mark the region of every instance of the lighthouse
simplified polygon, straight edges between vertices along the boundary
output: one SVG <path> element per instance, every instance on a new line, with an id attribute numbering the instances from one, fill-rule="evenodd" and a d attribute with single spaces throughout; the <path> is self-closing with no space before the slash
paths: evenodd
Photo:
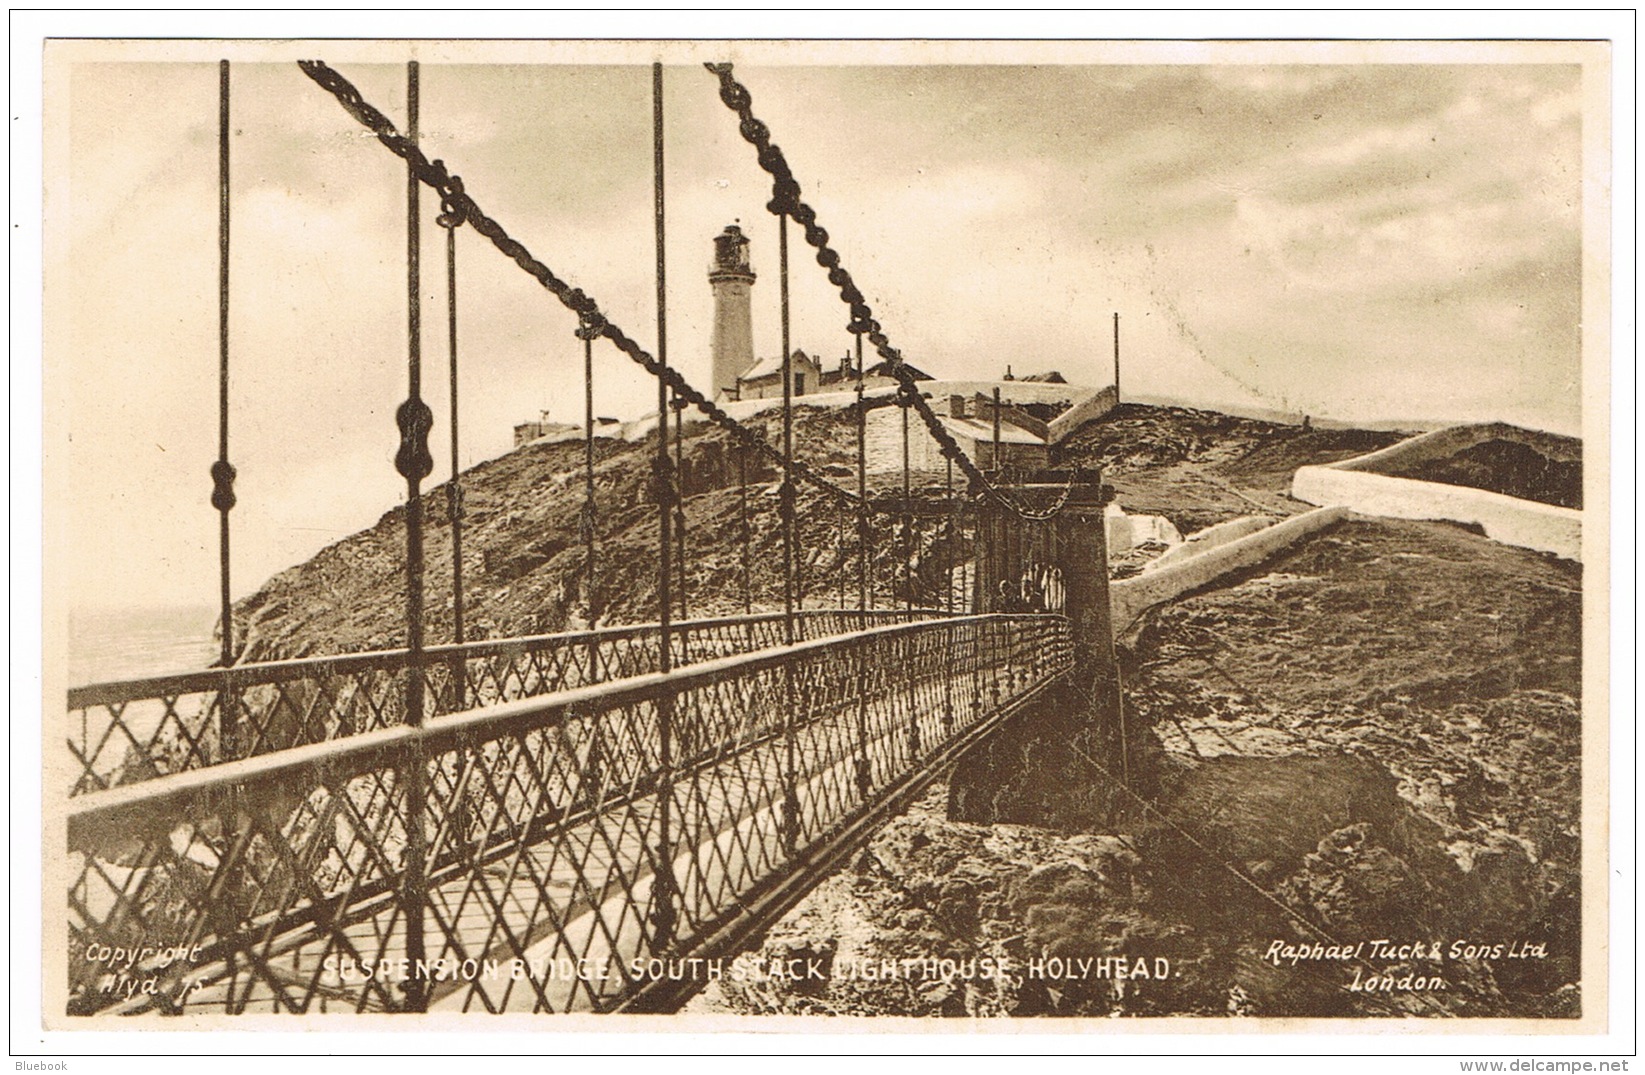
<path id="1" fill-rule="evenodd" d="M 756 278 L 749 265 L 748 248 L 749 241 L 736 224 L 731 224 L 714 241 L 714 255 L 708 277 L 714 296 L 715 305 L 711 347 L 713 394 L 716 398 L 735 398 L 738 378 L 754 366 L 751 315 L 751 288 Z"/>

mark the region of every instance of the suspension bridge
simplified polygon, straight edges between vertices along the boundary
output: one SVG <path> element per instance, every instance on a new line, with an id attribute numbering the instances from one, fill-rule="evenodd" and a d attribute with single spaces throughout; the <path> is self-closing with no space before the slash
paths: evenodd
<path id="1" fill-rule="evenodd" d="M 1037 706 L 1088 705 L 1093 751 L 1122 751 L 1112 648 L 1100 474 L 981 470 L 942 425 L 850 275 L 730 65 L 708 64 L 704 89 L 715 88 L 772 181 L 768 208 L 778 223 L 784 368 L 780 443 L 732 416 L 667 362 L 661 66 L 653 66 L 657 326 L 650 352 L 488 215 L 456 174 L 418 149 L 418 66 L 408 64 L 408 114 L 399 128 L 327 64 L 303 61 L 301 71 L 406 165 L 408 364 L 395 467 L 405 481 L 405 646 L 392 650 L 270 662 L 244 661 L 230 597 L 230 521 L 236 501 L 229 435 L 230 64 L 222 62 L 219 87 L 220 437 L 210 502 L 219 515 L 222 651 L 216 666 L 193 673 L 77 687 L 67 693 L 68 1009 L 71 1013 L 567 1011 L 668 1010 L 704 983 L 692 967 L 739 951 L 964 753 Z M 515 263 L 574 317 L 585 360 L 584 631 L 517 638 L 465 639 L 458 427 L 455 234 L 466 227 Z M 685 616 L 686 514 L 679 473 L 686 408 L 777 473 L 783 558 L 781 608 L 754 609 L 744 560 L 744 614 L 711 618 Z M 655 378 L 658 402 L 650 487 L 656 526 L 656 617 L 649 623 L 599 624 L 599 515 L 594 478 L 593 352 L 610 345 Z M 856 483 L 841 484 L 795 457 L 789 318 L 791 221 L 846 309 L 855 348 Z M 431 192 L 439 201 L 449 299 L 452 576 L 426 578 L 424 481 L 432 472 L 433 409 L 422 395 L 420 212 Z M 855 523 L 855 596 L 842 575 L 835 608 L 803 607 L 798 509 L 806 497 Z M 865 342 L 896 378 L 903 439 L 902 495 L 870 495 L 865 471 L 863 378 Z M 904 573 L 922 527 L 954 535 L 938 597 L 878 608 L 877 561 Z M 941 495 L 915 496 L 908 461 L 912 436 L 931 436 L 945 463 Z M 448 583 L 455 622 L 450 642 L 426 638 L 425 594 Z M 897 556 L 871 557 L 874 519 L 892 520 Z"/>

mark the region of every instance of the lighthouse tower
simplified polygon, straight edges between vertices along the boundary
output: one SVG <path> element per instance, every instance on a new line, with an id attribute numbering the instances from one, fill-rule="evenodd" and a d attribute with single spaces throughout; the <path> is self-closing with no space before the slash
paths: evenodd
<path id="1" fill-rule="evenodd" d="M 713 394 L 716 398 L 734 398 L 738 378 L 754 366 L 754 353 L 752 337 L 750 288 L 757 278 L 749 266 L 748 239 L 734 223 L 714 239 L 714 258 L 708 277 L 714 294 L 715 306 L 711 347 Z"/>

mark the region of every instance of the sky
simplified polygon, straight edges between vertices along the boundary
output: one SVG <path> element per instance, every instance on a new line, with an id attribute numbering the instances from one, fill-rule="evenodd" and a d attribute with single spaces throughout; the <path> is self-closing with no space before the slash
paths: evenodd
<path id="1" fill-rule="evenodd" d="M 1051 370 L 1099 387 L 1111 380 L 1113 312 L 1120 313 L 1124 393 L 1210 407 L 1274 409 L 1352 422 L 1501 420 L 1574 434 L 1582 430 L 1583 70 L 1574 64 L 878 64 L 868 51 L 857 64 L 739 64 L 736 71 L 891 339 L 912 363 L 940 377 L 976 379 Z M 210 604 L 216 592 L 216 514 L 208 504 L 217 445 L 217 71 L 215 63 L 75 62 L 48 96 L 46 237 L 47 457 L 57 463 L 54 526 L 70 606 Z M 233 65 L 230 460 L 236 465 L 235 595 L 378 518 L 403 499 L 393 413 L 406 394 L 405 167 L 290 62 Z M 656 350 L 649 66 L 424 63 L 420 72 L 423 148 L 458 172 L 479 205 L 647 348 Z M 770 183 L 703 68 L 683 62 L 665 68 L 668 356 L 695 385 L 708 384 L 711 237 L 736 220 L 751 237 L 756 353 L 779 352 L 776 221 L 764 209 Z M 581 421 L 581 353 L 572 316 L 478 234 L 457 235 L 462 467 L 508 451 L 514 424 L 537 417 Z M 443 235 L 432 195 L 423 200 L 424 394 L 435 410 L 433 485 L 449 476 Z M 792 345 L 834 360 L 850 347 L 845 308 L 792 230 Z M 595 352 L 598 413 L 631 417 L 654 405 L 654 385 L 607 345 Z M 403 65 L 337 62 L 336 67 L 398 125 L 406 115 Z"/>

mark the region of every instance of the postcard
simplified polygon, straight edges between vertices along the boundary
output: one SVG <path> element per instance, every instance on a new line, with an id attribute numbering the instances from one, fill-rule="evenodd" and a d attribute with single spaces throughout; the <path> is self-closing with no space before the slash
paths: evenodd
<path id="1" fill-rule="evenodd" d="M 50 1031 L 208 1029 L 1194 1033 L 1602 1034 L 1607 1030 L 1610 680 L 1610 46 L 1604 41 L 697 41 L 47 40 L 44 55 L 45 646 L 41 1017 Z"/>

